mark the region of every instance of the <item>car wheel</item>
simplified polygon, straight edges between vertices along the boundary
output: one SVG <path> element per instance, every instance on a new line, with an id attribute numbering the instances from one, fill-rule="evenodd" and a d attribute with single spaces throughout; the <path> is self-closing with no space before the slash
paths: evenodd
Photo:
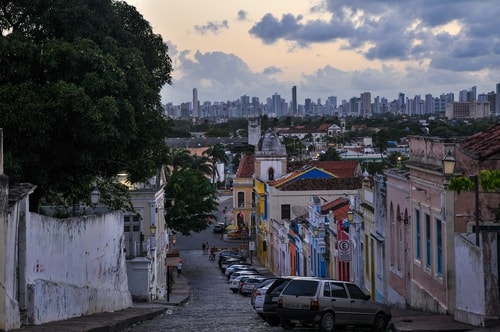
<path id="1" fill-rule="evenodd" d="M 320 330 L 323 332 L 330 332 L 334 331 L 335 316 L 334 315 L 332 312 L 325 312 L 322 317 L 320 323 Z"/>
<path id="2" fill-rule="evenodd" d="M 280 325 L 280 321 L 279 317 L 268 317 L 266 320 L 269 325 L 272 326 L 278 326 Z"/>
<path id="3" fill-rule="evenodd" d="M 380 314 L 377 314 L 374 320 L 373 327 L 373 331 L 380 332 L 385 331 L 386 327 L 388 322 L 386 316 L 382 313 L 378 313 Z"/>
<path id="4" fill-rule="evenodd" d="M 232 290 L 233 293 L 237 293 L 237 290 L 233 289 Z"/>
<path id="5" fill-rule="evenodd" d="M 291 330 L 295 327 L 295 323 L 293 323 L 289 320 L 281 320 L 280 323 L 281 323 L 281 327 L 285 330 Z"/>

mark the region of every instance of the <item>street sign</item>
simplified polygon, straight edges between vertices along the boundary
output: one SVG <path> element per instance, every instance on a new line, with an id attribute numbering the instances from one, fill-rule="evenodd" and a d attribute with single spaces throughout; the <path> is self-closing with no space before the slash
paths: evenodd
<path id="1" fill-rule="evenodd" d="M 249 250 L 254 251 L 255 251 L 255 243 L 254 241 L 250 241 L 249 244 Z"/>
<path id="2" fill-rule="evenodd" d="M 348 240 L 340 240 L 338 244 L 339 260 L 341 261 L 348 262 L 352 260 L 350 241 Z"/>

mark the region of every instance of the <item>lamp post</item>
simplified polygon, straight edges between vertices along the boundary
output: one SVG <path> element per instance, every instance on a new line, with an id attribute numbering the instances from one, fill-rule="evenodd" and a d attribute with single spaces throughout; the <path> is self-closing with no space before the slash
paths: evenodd
<path id="1" fill-rule="evenodd" d="M 471 175 L 467 177 L 472 181 L 474 185 L 475 201 L 475 222 L 476 244 L 479 248 L 480 244 L 480 220 L 479 197 L 479 186 L 478 175 Z M 452 176 L 454 172 L 456 161 L 449 149 L 445 157 L 442 161 L 443 167 L 443 171 L 444 175 L 448 178 Z"/>
<path id="2" fill-rule="evenodd" d="M 150 232 L 152 240 L 152 243 L 151 244 L 154 249 L 155 245 L 155 237 L 157 229 L 156 225 L 154 224 L 155 223 L 151 224 L 150 228 Z"/>
<path id="3" fill-rule="evenodd" d="M 95 205 L 100 201 L 101 194 L 97 187 L 94 187 L 90 195 L 91 202 L 94 206 Z"/>

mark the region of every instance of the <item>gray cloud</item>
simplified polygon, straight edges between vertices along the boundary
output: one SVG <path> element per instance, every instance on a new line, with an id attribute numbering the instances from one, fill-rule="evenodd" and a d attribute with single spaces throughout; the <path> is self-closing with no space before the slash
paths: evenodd
<path id="1" fill-rule="evenodd" d="M 224 20 L 220 22 L 208 22 L 204 25 L 195 25 L 194 27 L 195 31 L 203 35 L 207 34 L 208 33 L 212 33 L 216 34 L 220 32 L 221 30 L 230 28 L 229 27 L 228 22 L 227 20 Z"/>
<path id="2" fill-rule="evenodd" d="M 281 73 L 282 71 L 281 69 L 275 66 L 270 66 L 272 67 L 268 67 L 263 70 L 263 74 L 267 75 L 278 74 L 276 73 Z"/>
<path id="3" fill-rule="evenodd" d="M 332 43 L 342 40 L 344 49 L 355 50 L 370 60 L 379 60 L 396 59 L 402 61 L 421 59 L 428 59 L 433 66 L 453 70 L 452 64 L 458 70 L 478 70 L 490 68 L 492 63 L 498 63 L 500 38 L 497 32 L 500 21 L 500 7 L 495 0 L 478 1 L 468 0 L 422 0 L 418 1 L 404 0 L 393 1 L 389 0 L 328 0 L 323 4 L 314 4 L 310 12 L 324 11 L 331 15 L 329 20 L 309 20 L 302 15 L 283 14 L 281 20 L 269 12 L 248 31 L 251 35 L 261 40 L 265 44 L 271 44 L 281 40 L 292 42 L 303 47 L 316 43 Z M 432 29 L 448 24 L 456 21 L 463 27 L 458 35 L 452 36 L 445 33 L 435 34 Z M 366 48 L 368 44 L 373 46 Z M 449 62 L 445 63 L 447 57 Z"/>
<path id="4" fill-rule="evenodd" d="M 243 10 L 239 10 L 237 14 L 237 19 L 240 21 L 246 21 L 248 17 L 248 12 L 247 12 Z"/>
<path id="5" fill-rule="evenodd" d="M 262 102 L 276 92 L 289 101 L 291 97 L 291 86 L 297 85 L 299 103 L 308 98 L 325 100 L 329 96 L 337 96 L 339 104 L 342 99 L 348 99 L 365 91 L 370 91 L 373 97 L 378 96 L 394 100 L 399 92 L 403 92 L 410 98 L 416 95 L 432 94 L 437 96 L 443 93 L 454 92 L 455 94 L 474 85 L 478 86 L 478 93 L 492 91 L 496 87 L 489 82 L 500 82 L 500 64 L 493 62 L 493 69 L 485 75 L 476 75 L 470 71 L 464 70 L 466 65 L 452 62 L 446 57 L 435 58 L 432 67 L 407 66 L 403 71 L 392 66 L 383 66 L 379 69 L 356 70 L 344 71 L 328 65 L 311 73 L 303 73 L 298 81 L 285 81 L 276 79 L 275 75 L 283 70 L 272 65 L 261 72 L 254 72 L 238 55 L 219 52 L 204 52 L 184 50 L 173 57 L 174 67 L 172 86 L 166 86 L 162 91 L 162 101 L 179 103 L 191 100 L 192 89 L 197 87 L 200 101 L 224 101 L 237 99 L 243 95 L 259 97 Z M 449 70 L 461 66 L 462 70 Z"/>

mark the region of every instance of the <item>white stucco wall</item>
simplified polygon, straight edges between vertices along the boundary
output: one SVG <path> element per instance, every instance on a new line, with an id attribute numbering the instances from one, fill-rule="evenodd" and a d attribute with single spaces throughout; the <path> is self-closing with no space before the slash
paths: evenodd
<path id="1" fill-rule="evenodd" d="M 119 310 L 133 306 L 128 288 L 123 239 L 123 219 L 121 211 L 108 214 L 78 217 L 66 219 L 56 219 L 31 213 L 26 226 L 26 251 L 27 319 L 29 324 L 41 324 L 46 322 L 102 312 Z"/>
<path id="2" fill-rule="evenodd" d="M 481 325 L 486 312 L 485 285 L 484 266 L 480 250 L 469 240 L 461 234 L 455 234 L 455 254 L 457 258 L 455 261 L 456 281 L 456 305 L 454 314 L 454 318 L 458 321 L 474 325 Z"/>
<path id="3" fill-rule="evenodd" d="M 16 298 L 18 288 L 16 277 L 17 273 L 16 268 L 16 263 L 18 258 L 16 249 L 17 241 L 18 216 L 27 209 L 27 199 L 25 198 L 18 201 L 12 208 L 9 215 L 7 214 L 8 198 L 8 179 L 0 173 L 0 330 L 6 331 L 20 327 L 20 315 L 19 304 Z"/>

